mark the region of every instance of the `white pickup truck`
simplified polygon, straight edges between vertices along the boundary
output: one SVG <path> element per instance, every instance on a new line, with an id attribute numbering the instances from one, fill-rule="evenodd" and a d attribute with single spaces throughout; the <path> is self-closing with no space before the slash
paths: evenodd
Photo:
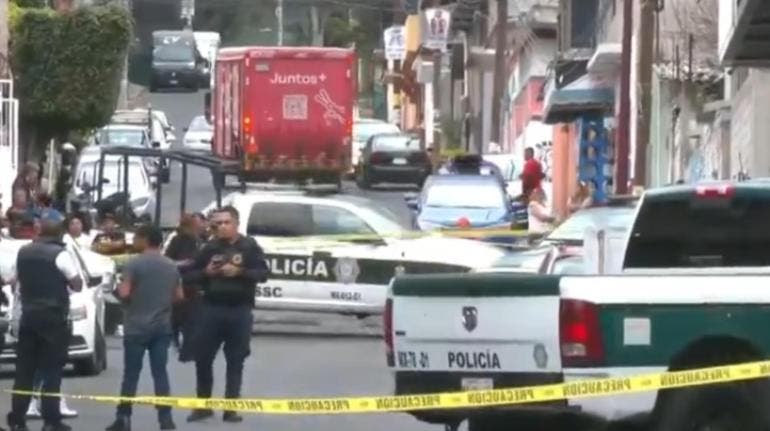
<path id="1" fill-rule="evenodd" d="M 755 183 L 716 183 L 693 186 L 674 186 L 648 191 L 642 198 L 626 243 L 621 275 L 535 275 L 500 272 L 398 276 L 391 283 L 387 299 L 384 328 L 388 362 L 394 372 L 397 395 L 570 382 L 606 377 L 617 377 L 768 359 L 770 355 L 770 184 Z M 649 422 L 651 430 L 709 429 L 716 424 L 737 424 L 737 429 L 769 429 L 770 385 L 766 379 L 653 392 L 571 399 L 547 404 L 524 404 L 497 409 L 414 411 L 416 418 L 453 427 L 468 418 L 470 430 L 483 428 L 489 417 L 505 414 L 513 430 L 527 417 L 577 411 L 613 420 L 634 415 Z"/>

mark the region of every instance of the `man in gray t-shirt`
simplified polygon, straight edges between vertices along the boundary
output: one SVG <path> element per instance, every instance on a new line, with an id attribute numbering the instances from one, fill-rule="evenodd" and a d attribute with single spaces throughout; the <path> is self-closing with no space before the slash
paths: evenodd
<path id="1" fill-rule="evenodd" d="M 150 365 L 153 376 L 156 396 L 170 396 L 170 386 L 167 371 L 168 351 L 172 338 L 172 324 L 171 320 L 172 304 L 183 299 L 181 280 L 176 264 L 171 260 L 162 255 L 160 250 L 163 240 L 162 232 L 156 226 L 143 226 L 135 232 L 134 243 L 143 251 L 140 255 L 127 263 L 123 270 L 123 280 L 116 293 L 124 305 L 124 369 L 121 390 L 121 397 L 132 397 L 136 395 L 138 381 L 145 351 L 149 353 Z M 110 431 L 131 431 L 130 417 L 132 412 L 131 403 L 122 403 L 118 406 L 116 420 L 105 430 Z M 158 418 L 161 430 L 175 430 L 170 408 L 160 406 L 158 410 Z"/>

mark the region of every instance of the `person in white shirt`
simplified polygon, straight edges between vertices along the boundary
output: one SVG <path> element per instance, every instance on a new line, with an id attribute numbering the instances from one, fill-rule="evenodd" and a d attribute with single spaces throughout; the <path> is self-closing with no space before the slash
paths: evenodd
<path id="1" fill-rule="evenodd" d="M 63 236 L 63 242 L 69 244 L 77 246 L 83 249 L 90 249 L 93 239 L 88 233 L 84 222 L 81 216 L 77 215 L 72 215 L 67 217 L 65 224 L 66 232 Z"/>
<path id="2" fill-rule="evenodd" d="M 540 237 L 544 236 L 552 230 L 557 219 L 550 212 L 546 204 L 546 199 L 545 192 L 540 188 L 535 188 L 530 194 L 528 208 L 528 230 L 531 237 Z"/>

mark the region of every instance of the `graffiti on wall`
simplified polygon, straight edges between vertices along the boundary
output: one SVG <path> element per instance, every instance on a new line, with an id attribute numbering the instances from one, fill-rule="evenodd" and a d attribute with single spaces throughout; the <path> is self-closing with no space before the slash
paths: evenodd
<path id="1" fill-rule="evenodd" d="M 552 181 L 553 159 L 553 143 L 550 141 L 544 141 L 539 143 L 534 146 L 535 150 L 535 158 L 540 162 L 544 172 L 546 181 Z"/>

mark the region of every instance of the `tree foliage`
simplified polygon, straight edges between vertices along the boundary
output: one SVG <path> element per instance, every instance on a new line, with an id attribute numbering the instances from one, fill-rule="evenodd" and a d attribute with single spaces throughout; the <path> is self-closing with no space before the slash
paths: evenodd
<path id="1" fill-rule="evenodd" d="M 132 20 L 125 10 L 114 6 L 79 8 L 67 14 L 59 14 L 47 8 L 41 9 L 31 8 L 19 10 L 11 27 L 11 62 L 21 102 L 21 113 L 23 118 L 31 123 L 41 132 L 51 136 L 71 130 L 95 128 L 107 124 L 115 107 L 119 91 L 119 84 L 126 51 L 132 36 Z"/>
<path id="2" fill-rule="evenodd" d="M 355 21 L 351 22 L 347 17 L 336 15 L 332 15 L 326 21 L 324 31 L 324 43 L 326 46 L 347 47 L 355 46 L 360 55 L 369 52 L 377 45 L 377 41 L 379 26 L 367 26 Z"/>
<path id="3" fill-rule="evenodd" d="M 11 3 L 21 8 L 43 8 L 47 6 L 47 0 L 12 0 Z"/>

